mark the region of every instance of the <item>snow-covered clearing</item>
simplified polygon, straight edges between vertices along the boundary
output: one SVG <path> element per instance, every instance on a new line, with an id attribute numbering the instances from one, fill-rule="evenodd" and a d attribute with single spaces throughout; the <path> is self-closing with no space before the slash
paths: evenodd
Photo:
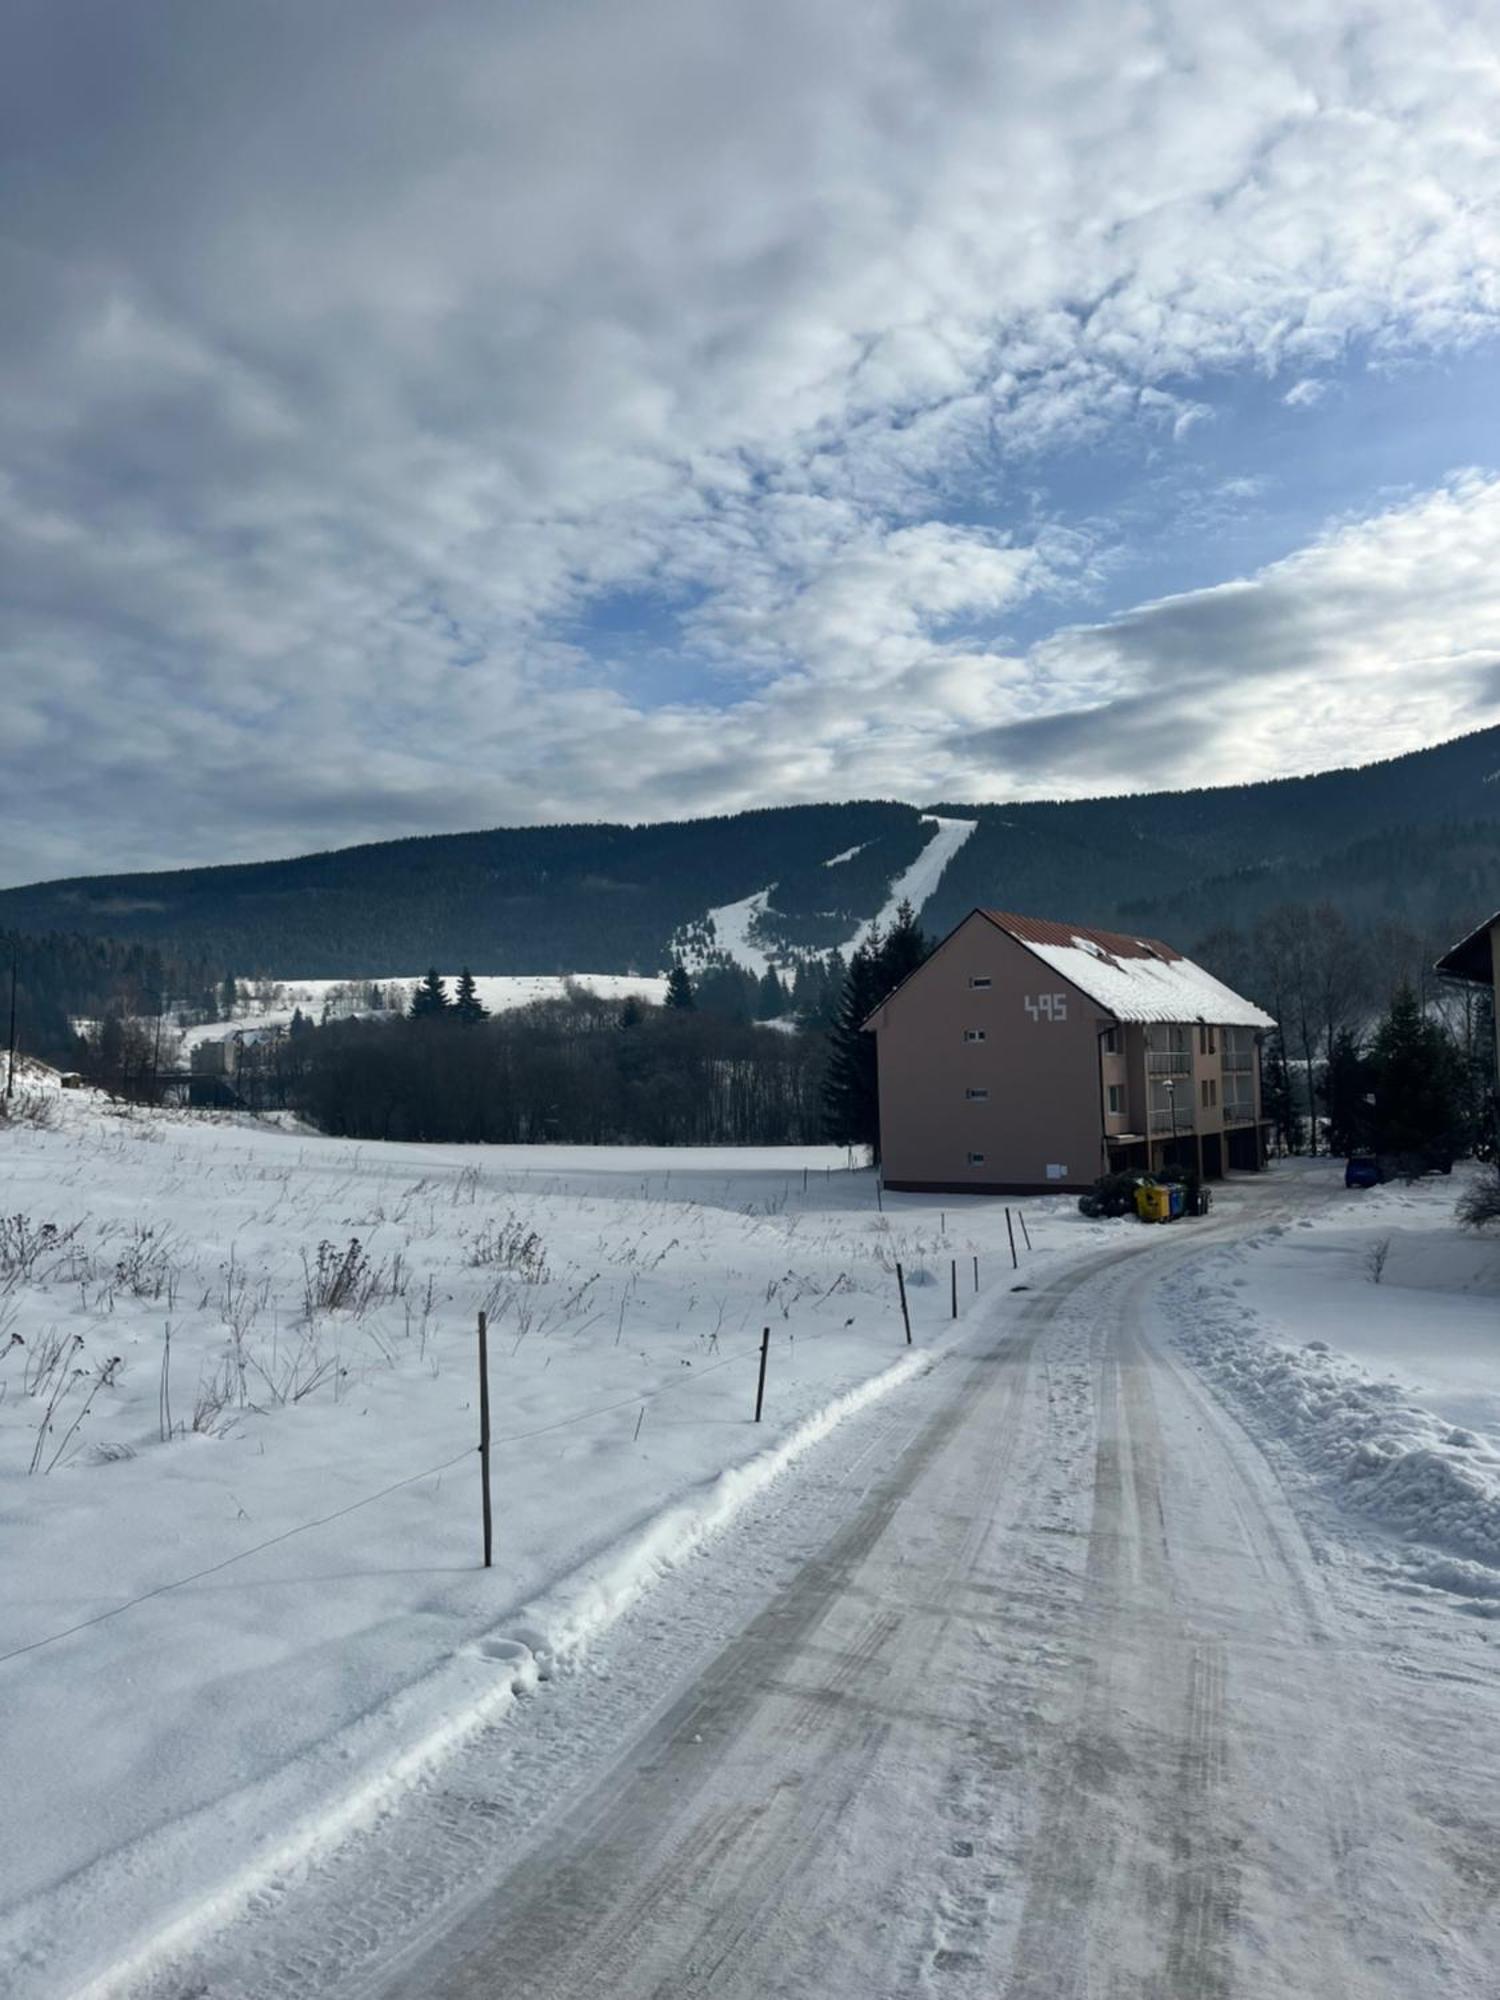
<path id="1" fill-rule="evenodd" d="M 365 1011 L 357 1005 L 357 992 L 372 984 L 407 995 L 420 983 L 423 973 L 372 979 L 354 975 L 344 978 L 291 978 L 273 983 L 274 998 L 266 1005 L 251 992 L 236 1007 L 232 1021 L 196 1024 L 183 1032 L 183 1046 L 223 1039 L 236 1029 L 289 1025 L 296 1010 L 317 1021 L 326 1005 L 335 1016 Z M 475 975 L 476 996 L 491 1013 L 505 1013 L 539 1001 L 563 998 L 571 988 L 608 1000 L 634 996 L 660 1005 L 665 996 L 666 976 L 604 973 L 582 973 L 574 975 Z M 451 997 L 458 973 L 451 969 L 446 973 Z"/>
<path id="2" fill-rule="evenodd" d="M 8 1994 L 54 2000 L 179 1922 L 178 1940 L 359 1821 L 557 1664 L 569 1662 L 648 1584 L 861 1399 L 897 1385 L 950 1337 L 950 1259 L 959 1260 L 960 1308 L 990 1307 L 1014 1282 L 1000 1204 L 876 1197 L 873 1178 L 826 1149 L 750 1152 L 356 1146 L 256 1124 L 169 1114 L 112 1115 L 92 1096 L 54 1093 L 55 1129 L 0 1128 L 0 1501 L 6 1525 L 1 1669 L 7 1808 L 0 1837 L 0 1984 Z M 490 1315 L 497 1566 L 479 1570 L 475 1322 Z M 1061 1201 L 1024 1203 L 1033 1246 L 1023 1278 L 1058 1269 L 1110 1238 Z M 761 1327 L 771 1327 L 765 1423 L 751 1424 Z M 905 1264 L 917 1346 L 905 1346 L 893 1271 Z"/>
<path id="3" fill-rule="evenodd" d="M 1322 1184 L 1326 1201 L 1316 1210 L 1195 1261 L 1165 1288 L 1182 1347 L 1296 1481 L 1372 1519 L 1405 1540 L 1398 1561 L 1420 1579 L 1458 1593 L 1477 1616 L 1500 1616 L 1500 1236 L 1459 1231 L 1452 1216 L 1463 1175 L 1361 1191 L 1343 1190 L 1341 1161 L 1300 1169 L 1309 1188 Z"/>

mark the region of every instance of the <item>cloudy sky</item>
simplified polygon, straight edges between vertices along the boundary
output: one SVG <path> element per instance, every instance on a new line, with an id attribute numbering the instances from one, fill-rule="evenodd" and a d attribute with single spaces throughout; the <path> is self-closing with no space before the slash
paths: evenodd
<path id="1" fill-rule="evenodd" d="M 1500 720 L 1500 10 L 1459 0 L 1052 0 L 1046 5 L 911 0 L 11 0 L 0 89 L 0 880 L 279 854 L 410 832 L 556 819 L 659 818 L 823 798 L 991 799 L 1228 781 L 1380 757 Z"/>

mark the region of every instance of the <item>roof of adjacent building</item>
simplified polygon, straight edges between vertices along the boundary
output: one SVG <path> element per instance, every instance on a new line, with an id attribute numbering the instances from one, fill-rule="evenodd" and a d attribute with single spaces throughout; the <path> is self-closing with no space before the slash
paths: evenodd
<path id="1" fill-rule="evenodd" d="M 1275 1027 L 1275 1018 L 1159 939 L 1043 920 L 991 909 L 978 911 L 1119 1021 L 1144 1023 L 1203 1022 L 1221 1026 Z"/>
<path id="2" fill-rule="evenodd" d="M 1451 948 L 1436 964 L 1436 970 L 1452 976 L 1488 985 L 1494 977 L 1494 967 L 1490 943 L 1491 930 L 1500 920 L 1500 911 L 1497 911 Z"/>

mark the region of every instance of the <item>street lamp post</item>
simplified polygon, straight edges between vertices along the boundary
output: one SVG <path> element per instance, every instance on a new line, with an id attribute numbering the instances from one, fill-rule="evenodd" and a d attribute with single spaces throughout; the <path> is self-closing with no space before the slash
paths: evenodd
<path id="1" fill-rule="evenodd" d="M 1176 1079 L 1169 1076 L 1164 1081 L 1164 1087 L 1168 1095 L 1171 1121 L 1172 1147 L 1172 1163 L 1175 1168 L 1177 1161 L 1176 1153 L 1177 1141 L 1176 1086 Z"/>

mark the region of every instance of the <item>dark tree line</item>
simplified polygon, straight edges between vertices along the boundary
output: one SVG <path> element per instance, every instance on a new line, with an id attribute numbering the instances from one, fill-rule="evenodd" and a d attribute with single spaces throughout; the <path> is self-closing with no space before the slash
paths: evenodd
<path id="1" fill-rule="evenodd" d="M 1496 1135 L 1493 1122 L 1491 1044 L 1484 1050 L 1482 1065 L 1420 1001 L 1411 988 L 1402 986 L 1367 1041 L 1345 1028 L 1338 1034 L 1323 1072 L 1320 1093 L 1326 1113 L 1328 1150 L 1335 1155 L 1371 1151 L 1397 1160 L 1492 1151 Z"/>
<path id="2" fill-rule="evenodd" d="M 734 1021 L 698 1008 L 607 1002 L 582 992 L 465 1024 L 451 1007 L 391 1022 L 349 1021 L 306 1030 L 287 1051 L 287 1097 L 325 1132 L 349 1137 L 457 1142 L 691 1145 L 808 1143 L 821 1138 L 825 1049 L 821 1038 Z"/>
<path id="3" fill-rule="evenodd" d="M 125 1046 L 142 1040 L 127 1024 L 173 1020 L 186 1008 L 198 1018 L 216 1018 L 221 983 L 216 972 L 200 961 L 144 944 L 62 933 L 32 936 L 0 931 L 0 996 L 8 1023 L 12 966 L 15 970 L 19 1049 L 59 1067 L 89 1069 L 105 1065 L 115 1074 L 133 1073 L 149 1061 L 151 1051 Z M 78 1022 L 90 1023 L 90 1034 L 79 1033 Z"/>
<path id="4" fill-rule="evenodd" d="M 1437 958 L 1474 920 L 1471 908 L 1421 928 L 1390 915 L 1358 921 L 1327 901 L 1277 905 L 1247 929 L 1220 927 L 1198 941 L 1192 955 L 1225 982 L 1263 1005 L 1280 1024 L 1266 1039 L 1262 1074 L 1264 1107 L 1282 1150 L 1347 1152 L 1370 1144 L 1391 1153 L 1412 1150 L 1398 1132 L 1403 1120 L 1396 1115 L 1389 1140 L 1353 1108 L 1376 1091 L 1371 1067 L 1394 1019 L 1421 1024 L 1422 1062 L 1442 1077 L 1443 1122 L 1459 1152 L 1490 1146 L 1493 1134 L 1493 1016 L 1487 990 L 1437 975 Z"/>

